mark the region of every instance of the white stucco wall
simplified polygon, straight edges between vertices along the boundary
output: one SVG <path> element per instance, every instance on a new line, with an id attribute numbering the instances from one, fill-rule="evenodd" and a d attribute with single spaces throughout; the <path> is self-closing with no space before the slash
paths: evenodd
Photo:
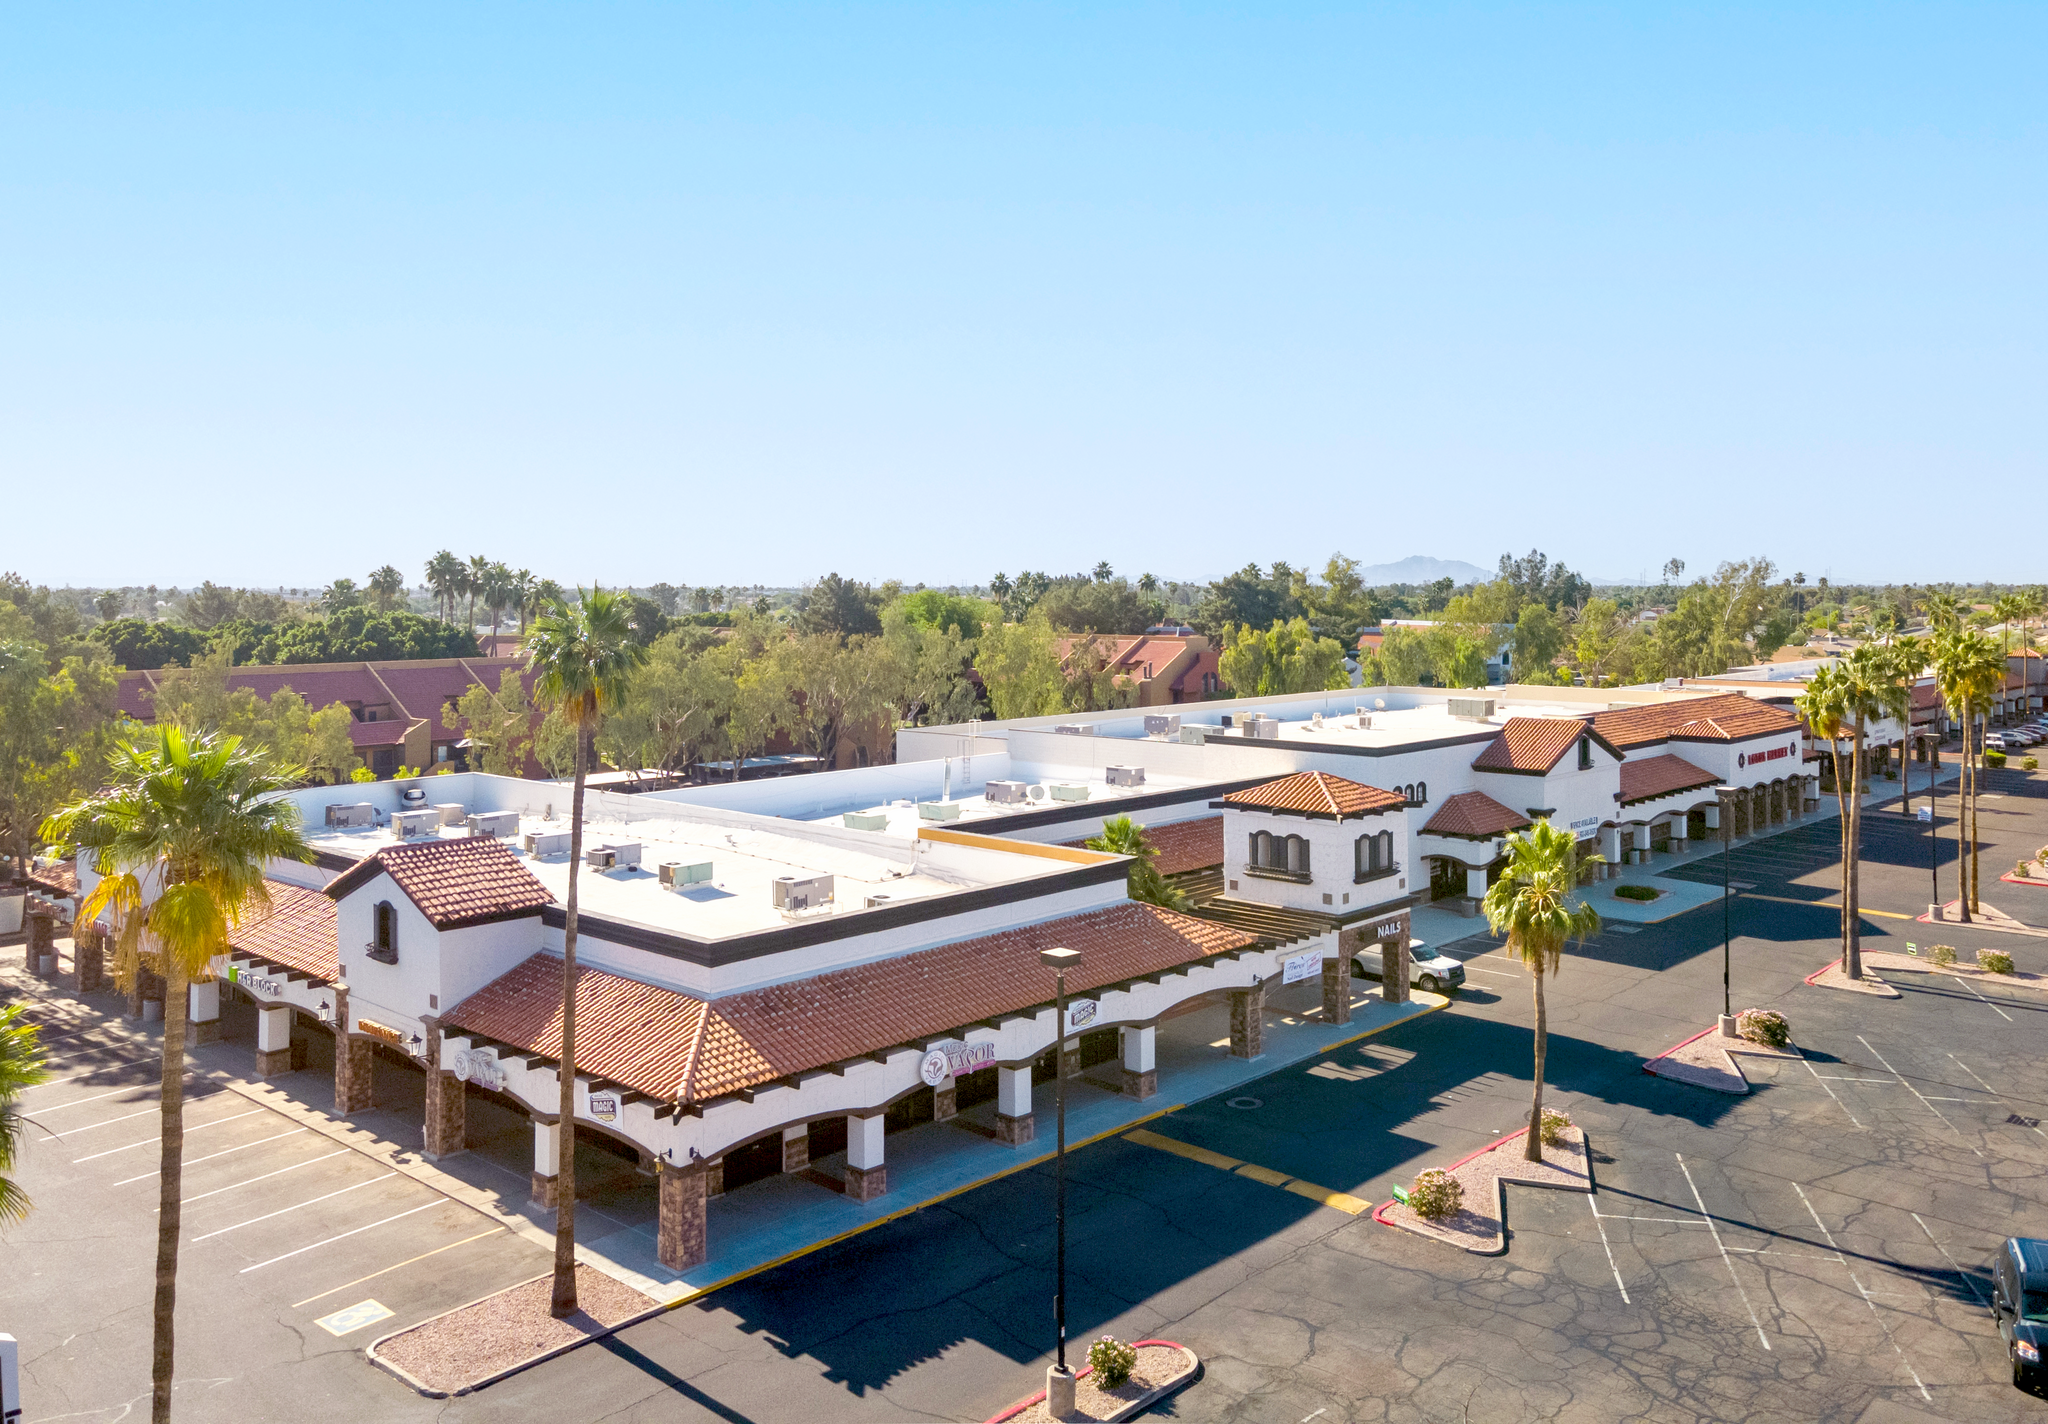
<path id="1" fill-rule="evenodd" d="M 1350 912 L 1405 896 L 1415 882 L 1416 866 L 1412 863 L 1407 810 L 1402 809 L 1337 821 L 1230 808 L 1224 811 L 1225 891 L 1230 898 L 1318 912 Z M 1246 874 L 1251 834 L 1263 830 L 1277 838 L 1302 835 L 1310 844 L 1310 880 L 1305 883 Z M 1400 873 L 1355 884 L 1355 844 L 1360 837 L 1384 831 L 1393 834 L 1393 856 Z"/>

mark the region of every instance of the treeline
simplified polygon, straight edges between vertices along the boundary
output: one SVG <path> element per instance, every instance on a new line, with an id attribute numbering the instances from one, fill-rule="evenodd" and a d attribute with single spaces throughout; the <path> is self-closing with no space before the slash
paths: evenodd
<path id="1" fill-rule="evenodd" d="M 480 656 L 480 648 L 474 633 L 415 613 L 400 611 L 381 613 L 356 605 L 324 618 L 296 618 L 281 622 L 234 619 L 205 629 L 174 623 L 122 618 L 94 626 L 86 636 L 107 649 L 115 664 L 134 671 L 191 666 L 210 655 L 221 655 L 233 666 L 329 663 L 366 660 L 421 659 Z"/>

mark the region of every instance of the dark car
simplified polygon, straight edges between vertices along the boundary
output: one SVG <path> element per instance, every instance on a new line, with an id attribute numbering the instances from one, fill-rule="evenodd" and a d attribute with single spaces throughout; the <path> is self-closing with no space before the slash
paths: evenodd
<path id="1" fill-rule="evenodd" d="M 2007 1344 L 2015 1385 L 2026 1384 L 2041 1366 L 2043 1348 L 2048 1346 L 2048 1240 L 2010 1237 L 1999 1249 L 1995 1266 L 1992 1311 L 2002 1338 Z"/>

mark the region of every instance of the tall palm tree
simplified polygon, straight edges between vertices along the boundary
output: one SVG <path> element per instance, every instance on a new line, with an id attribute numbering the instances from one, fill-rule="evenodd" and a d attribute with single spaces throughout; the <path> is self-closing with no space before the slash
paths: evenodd
<path id="1" fill-rule="evenodd" d="M 527 634 L 530 615 L 535 611 L 539 581 L 528 569 L 521 569 L 512 577 L 522 638 Z"/>
<path id="2" fill-rule="evenodd" d="M 387 564 L 372 572 L 366 583 L 366 588 L 374 596 L 379 611 L 387 611 L 404 592 L 405 586 L 404 576 L 394 566 Z"/>
<path id="3" fill-rule="evenodd" d="M 473 555 L 463 570 L 462 590 L 468 599 L 467 629 L 473 630 L 475 626 L 475 611 L 478 598 L 488 592 L 490 576 L 490 562 L 481 555 Z"/>
<path id="4" fill-rule="evenodd" d="M 430 588 L 435 592 L 443 621 L 452 622 L 454 605 L 464 566 L 449 550 L 443 549 L 435 554 L 425 566 L 426 579 Z"/>
<path id="5" fill-rule="evenodd" d="M 1493 931 L 1506 934 L 1509 949 L 1520 956 L 1531 972 L 1534 998 L 1534 1088 L 1524 1158 L 1540 1163 L 1542 1103 L 1547 1049 L 1547 1016 L 1543 976 L 1560 972 L 1562 953 L 1568 942 L 1597 933 L 1601 925 L 1596 911 L 1573 895 L 1581 862 L 1572 833 L 1553 827 L 1546 817 L 1526 831 L 1509 835 L 1504 846 L 1509 861 L 1499 879 L 1489 888 L 1482 903 Z M 1596 855 L 1585 857 L 1583 864 L 1600 861 Z"/>
<path id="6" fill-rule="evenodd" d="M 560 1095 L 556 1249 L 551 1312 L 558 1319 L 577 1311 L 574 1249 L 575 993 L 579 874 L 582 855 L 583 803 L 591 742 L 602 717 L 624 701 L 633 676 L 647 659 L 647 650 L 632 638 L 627 601 L 619 594 L 579 591 L 577 606 L 558 601 L 537 619 L 525 648 L 535 674 L 535 701 L 561 714 L 575 729 L 568 885 L 566 894 L 561 1019 L 562 1043 L 558 1073 Z"/>
<path id="7" fill-rule="evenodd" d="M 236 736 L 192 732 L 172 722 L 115 746 L 105 789 L 56 813 L 42 825 L 43 838 L 83 856 L 101 878 L 78 912 L 83 923 L 110 911 L 117 927 L 116 974 L 126 984 L 148 968 L 164 981 L 160 1108 L 160 1192 L 153 1323 L 152 1420 L 164 1424 L 170 1417 L 174 1348 L 173 1334 L 182 1196 L 182 1118 L 188 983 L 210 975 L 213 958 L 226 951 L 231 926 L 267 901 L 262 871 L 270 859 L 310 862 L 314 855 L 300 831 L 298 807 L 279 794 L 303 782 L 304 769 L 276 765 Z"/>
<path id="8" fill-rule="evenodd" d="M 1963 746 L 1959 763 L 1957 836 L 1958 898 L 1964 924 L 1977 908 L 1974 867 L 1976 857 L 1974 816 L 1976 789 L 1975 722 L 1994 689 L 2003 684 L 2004 657 L 1983 632 L 1962 627 L 1959 621 L 1951 621 L 1933 641 L 1933 664 L 1938 690 L 1947 706 L 1958 713 Z M 1966 834 L 1972 842 L 1966 852 L 1964 843 Z"/>
<path id="9" fill-rule="evenodd" d="M 24 1190 L 8 1174 L 13 1170 L 20 1151 L 26 1119 L 19 1109 L 19 1093 L 45 1080 L 48 1076 L 35 1025 L 19 1020 L 24 1006 L 17 1004 L 0 1008 L 0 1226 L 26 1217 L 33 1205 Z"/>
<path id="10" fill-rule="evenodd" d="M 1841 740 L 1848 713 L 1847 677 L 1838 662 L 1820 666 L 1794 704 L 1814 739 L 1825 739 L 1834 764 L 1834 782 L 1838 803 L 1842 916 L 1841 921 L 1841 947 L 1845 965 L 1849 956 L 1849 871 L 1850 859 L 1848 786 L 1852 785 L 1843 766 Z"/>
<path id="11" fill-rule="evenodd" d="M 493 636 L 497 634 L 505 609 L 516 601 L 519 592 L 516 577 L 505 563 L 494 560 L 487 568 L 485 579 L 485 600 L 491 619 L 491 632 Z"/>
<path id="12" fill-rule="evenodd" d="M 1903 669 L 1907 662 L 1898 646 L 1863 645 L 1853 650 L 1839 666 L 1851 733 L 1851 794 L 1848 799 L 1843 914 L 1846 946 L 1842 972 L 1852 979 L 1861 979 L 1860 938 L 1860 847 L 1864 743 L 1869 725 L 1888 717 L 1904 723 L 1908 717 Z"/>

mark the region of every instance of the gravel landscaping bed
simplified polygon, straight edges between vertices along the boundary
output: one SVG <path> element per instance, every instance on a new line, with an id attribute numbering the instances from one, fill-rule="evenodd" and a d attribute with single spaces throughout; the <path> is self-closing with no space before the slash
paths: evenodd
<path id="1" fill-rule="evenodd" d="M 1114 1390 L 1096 1388 L 1091 1370 L 1084 1369 L 1076 1379 L 1076 1412 L 1063 1417 L 1069 1420 L 1106 1421 L 1129 1419 L 1193 1376 L 1200 1364 L 1197 1356 L 1185 1347 L 1164 1342 L 1141 1342 L 1137 1349 L 1137 1359 L 1130 1381 Z M 1032 1400 L 994 1417 L 1005 1424 L 1051 1424 L 1052 1418 L 1042 1391 Z"/>
<path id="2" fill-rule="evenodd" d="M 2038 989 L 2048 989 L 2048 975 L 2019 971 L 2009 975 L 1988 973 L 1973 963 L 1960 960 L 1950 965 L 1937 965 L 1924 955 L 1910 955 L 1887 951 L 1866 951 L 1863 957 L 1867 969 L 1946 974 L 1969 978 L 1980 978 L 1990 983 L 2014 985 Z"/>
<path id="3" fill-rule="evenodd" d="M 539 1357 L 590 1341 L 655 1308 L 647 1296 L 588 1265 L 577 1265 L 578 1314 L 558 1321 L 549 1314 L 552 1274 L 510 1288 L 373 1343 L 370 1358 L 395 1369 L 424 1392 L 446 1395 L 465 1391 Z"/>
<path id="4" fill-rule="evenodd" d="M 1481 1254 L 1496 1255 L 1505 1252 L 1505 1185 L 1512 1184 L 1591 1193 L 1592 1187 L 1584 1131 L 1576 1126 L 1566 1128 L 1562 1144 L 1544 1148 L 1545 1161 L 1530 1164 L 1523 1158 L 1525 1127 L 1446 1169 L 1463 1187 L 1463 1205 L 1450 1217 L 1432 1222 L 1396 1199 L 1376 1210 L 1374 1219 Z"/>
<path id="5" fill-rule="evenodd" d="M 1742 1096 L 1750 1091 L 1749 1084 L 1732 1055 L 1745 1054 L 1763 1057 L 1796 1059 L 1804 1057 L 1794 1046 L 1778 1049 L 1744 1039 L 1723 1037 L 1717 1024 L 1644 1064 L 1644 1070 L 1653 1074 L 1719 1092 Z"/>

